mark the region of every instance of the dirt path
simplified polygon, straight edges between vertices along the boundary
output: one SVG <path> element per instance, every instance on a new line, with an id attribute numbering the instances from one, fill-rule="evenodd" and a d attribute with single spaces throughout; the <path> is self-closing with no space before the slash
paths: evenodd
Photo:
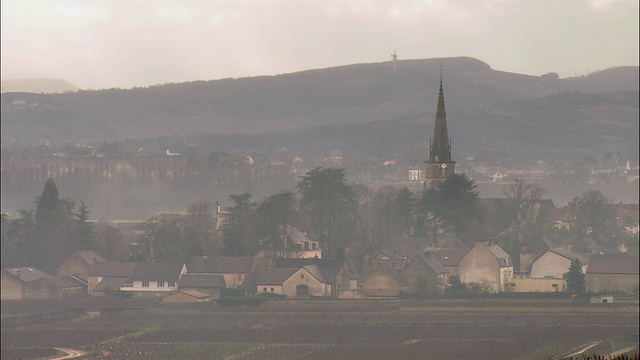
<path id="1" fill-rule="evenodd" d="M 636 347 L 626 347 L 628 348 L 619 349 L 615 351 L 608 355 L 607 355 L 606 359 L 615 359 L 617 356 L 626 354 L 627 353 L 634 349 Z"/>
<path id="2" fill-rule="evenodd" d="M 575 356 L 583 354 L 586 351 L 594 347 L 600 343 L 602 342 L 593 342 L 591 343 L 586 345 L 580 348 L 576 351 L 566 356 L 566 358 L 571 358 Z"/>
<path id="3" fill-rule="evenodd" d="M 51 360 L 55 360 L 74 359 L 80 357 L 86 354 L 86 352 L 84 351 L 72 349 L 58 348 L 54 348 L 55 350 L 67 353 L 67 355 L 50 359 Z"/>

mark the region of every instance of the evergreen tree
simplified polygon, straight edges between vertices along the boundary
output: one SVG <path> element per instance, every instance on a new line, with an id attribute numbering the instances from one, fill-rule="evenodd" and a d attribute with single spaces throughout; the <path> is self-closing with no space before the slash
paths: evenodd
<path id="1" fill-rule="evenodd" d="M 89 221 L 89 210 L 87 205 L 81 200 L 78 210 L 75 214 L 74 229 L 74 234 L 76 246 L 79 250 L 87 250 L 94 249 L 95 245 L 95 235 L 94 231 L 93 226 Z"/>
<path id="2" fill-rule="evenodd" d="M 61 229 L 65 228 L 68 224 L 67 212 L 73 208 L 73 203 L 67 200 L 64 201 L 59 198 L 57 187 L 53 179 L 48 179 L 44 187 L 42 195 L 36 198 L 36 206 L 35 219 L 36 231 L 40 237 L 49 235 Z"/>
<path id="3" fill-rule="evenodd" d="M 393 214 L 394 222 L 398 231 L 403 235 L 406 236 L 413 234 L 413 217 L 415 210 L 416 203 L 413 197 L 413 192 L 405 186 L 397 192 L 393 205 Z"/>
<path id="4" fill-rule="evenodd" d="M 222 242 L 226 248 L 227 252 L 230 256 L 254 256 L 258 248 L 256 225 L 255 207 L 250 201 L 251 196 L 250 192 L 237 195 L 231 195 L 230 200 L 234 203 L 229 209 L 229 215 L 222 225 L 223 235 Z"/>
<path id="5" fill-rule="evenodd" d="M 568 272 L 564 274 L 564 278 L 567 283 L 567 291 L 573 293 L 581 293 L 585 292 L 585 288 L 586 282 L 585 275 L 582 271 L 582 265 L 578 259 L 574 259 L 568 269 Z"/>
<path id="6" fill-rule="evenodd" d="M 437 188 L 435 205 L 436 213 L 442 217 L 448 227 L 453 229 L 457 233 L 464 231 L 471 222 L 477 218 L 476 204 L 478 198 L 478 194 L 475 183 L 464 174 L 452 174 L 439 184 Z"/>
<path id="7" fill-rule="evenodd" d="M 308 172 L 296 187 L 301 194 L 300 209 L 312 215 L 314 232 L 322 245 L 328 257 L 337 257 L 344 251 L 343 247 L 351 237 L 354 230 L 357 207 L 357 203 L 354 189 L 346 183 L 346 174 L 343 168 L 322 168 L 318 167 Z"/>
<path id="8" fill-rule="evenodd" d="M 265 199 L 258 207 L 258 238 L 270 238 L 269 245 L 276 250 L 283 250 L 284 243 L 283 241 L 284 231 L 287 225 L 295 225 L 297 222 L 297 212 L 295 208 L 296 202 L 295 193 L 288 191 L 274 194 Z"/>

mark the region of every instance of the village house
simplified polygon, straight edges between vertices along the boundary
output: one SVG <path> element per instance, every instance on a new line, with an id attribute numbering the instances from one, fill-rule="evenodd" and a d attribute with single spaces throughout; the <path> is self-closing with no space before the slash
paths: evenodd
<path id="1" fill-rule="evenodd" d="M 403 292 L 409 292 L 410 284 L 402 277 L 398 271 L 390 267 L 385 266 L 381 266 L 369 270 L 365 275 L 361 290 L 366 296 L 371 298 L 382 297 L 384 298 L 397 297 Z"/>
<path id="2" fill-rule="evenodd" d="M 191 290 L 206 294 L 212 299 L 217 299 L 221 297 L 222 290 L 226 287 L 223 275 L 209 275 L 193 274 L 187 273 L 182 276 L 178 284 L 179 290 L 185 292 Z"/>
<path id="3" fill-rule="evenodd" d="M 450 287 L 448 270 L 439 262 L 435 256 L 430 256 L 430 253 L 420 253 L 415 256 L 411 257 L 408 263 L 399 274 L 409 283 L 411 293 L 416 293 L 423 292 L 429 295 L 436 295 L 443 294 L 446 288 Z"/>
<path id="4" fill-rule="evenodd" d="M 351 290 L 350 273 L 345 262 L 334 259 L 318 259 L 314 258 L 306 259 L 295 259 L 273 258 L 270 270 L 263 271 L 266 273 L 272 270 L 281 270 L 286 269 L 300 272 L 300 269 L 304 268 L 308 271 L 310 271 L 314 278 L 302 277 L 303 273 L 295 274 L 283 280 L 283 291 L 282 295 L 293 296 L 306 296 L 304 285 L 309 288 L 308 296 L 337 297 L 342 289 Z M 256 288 L 258 292 L 264 292 L 264 286 L 260 287 L 257 283 Z M 302 287 L 294 291 L 292 284 Z M 267 276 L 267 278 L 276 279 L 276 276 Z"/>
<path id="5" fill-rule="evenodd" d="M 605 254 L 603 255 L 596 255 L 591 258 L 588 265 L 586 275 L 586 289 L 588 292 L 599 293 L 605 292 L 612 293 L 638 293 L 639 285 L 639 259 L 637 255 L 619 254 Z"/>
<path id="6" fill-rule="evenodd" d="M 56 273 L 57 276 L 73 275 L 86 283 L 90 269 L 96 262 L 106 262 L 106 260 L 92 250 L 86 250 L 82 251 L 75 251 L 57 268 Z"/>
<path id="7" fill-rule="evenodd" d="M 462 259 L 469 251 L 466 249 L 429 249 L 425 252 L 433 257 L 437 259 L 439 263 L 443 265 L 448 272 L 449 280 L 453 281 L 455 277 L 459 281 L 459 266 Z"/>
<path id="8" fill-rule="evenodd" d="M 193 257 L 187 265 L 187 273 L 201 275 L 219 275 L 223 276 L 226 288 L 242 288 L 246 278 L 251 274 L 257 259 L 252 257 L 233 257 L 211 256 L 200 256 L 198 257 Z"/>
<path id="9" fill-rule="evenodd" d="M 567 273 L 573 260 L 577 259 L 582 264 L 582 272 L 586 273 L 587 266 L 589 259 L 581 255 L 572 252 L 564 248 L 557 248 L 548 250 L 535 259 L 532 264 L 529 276 L 531 278 L 546 278 L 563 279 L 565 273 Z"/>
<path id="10" fill-rule="evenodd" d="M 475 245 L 461 260 L 459 267 L 459 277 L 461 282 L 465 284 L 477 283 L 489 286 L 493 292 L 498 292 L 505 291 L 505 285 L 509 283 L 513 275 L 513 264 L 508 254 L 496 244 L 491 243 L 487 241 L 476 241 Z"/>
<path id="11" fill-rule="evenodd" d="M 18 299 L 48 299 L 86 296 L 86 285 L 79 280 L 71 276 L 52 276 L 37 269 L 32 267 L 19 267 L 15 268 L 6 268 L 1 271 L 1 300 Z"/>
<path id="12" fill-rule="evenodd" d="M 129 262 L 98 262 L 92 266 L 89 272 L 87 281 L 88 285 L 88 295 L 93 296 L 120 296 L 120 288 L 131 279 L 135 272 L 137 263 Z"/>
<path id="13" fill-rule="evenodd" d="M 186 272 L 186 266 L 181 263 L 136 263 L 134 274 L 124 283 L 120 290 L 124 298 L 139 297 L 162 297 L 172 293 L 178 290 L 178 284 L 181 278 Z"/>
<path id="14" fill-rule="evenodd" d="M 322 258 L 322 251 L 319 245 L 319 242 L 311 240 L 304 234 L 297 229 L 291 226 L 286 226 L 283 231 L 284 249 L 282 252 L 281 257 L 288 258 Z"/>

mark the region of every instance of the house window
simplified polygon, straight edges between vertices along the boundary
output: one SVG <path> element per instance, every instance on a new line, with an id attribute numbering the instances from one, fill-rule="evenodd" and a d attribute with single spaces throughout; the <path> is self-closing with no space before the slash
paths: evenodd
<path id="1" fill-rule="evenodd" d="M 274 288 L 272 286 L 270 289 L 270 292 L 274 293 L 272 292 L 274 292 Z"/>
<path id="2" fill-rule="evenodd" d="M 553 288 L 558 288 L 558 284 L 554 283 L 552 285 Z"/>
<path id="3" fill-rule="evenodd" d="M 267 292 L 267 288 L 265 287 L 263 287 L 263 292 Z"/>
<path id="4" fill-rule="evenodd" d="M 173 281 L 169 281 L 168 283 L 168 287 L 172 288 L 176 287 L 176 283 Z"/>
<path id="5" fill-rule="evenodd" d="M 510 286 L 515 287 L 516 287 L 516 283 L 510 283 Z"/>
<path id="6" fill-rule="evenodd" d="M 142 287 L 149 287 L 149 281 L 142 281 Z"/>
<path id="7" fill-rule="evenodd" d="M 160 288 L 164 287 L 165 283 L 164 285 L 164 281 L 158 281 L 157 283 L 157 287 Z"/>
<path id="8" fill-rule="evenodd" d="M 304 279 L 304 274 L 301 274 L 301 279 Z"/>

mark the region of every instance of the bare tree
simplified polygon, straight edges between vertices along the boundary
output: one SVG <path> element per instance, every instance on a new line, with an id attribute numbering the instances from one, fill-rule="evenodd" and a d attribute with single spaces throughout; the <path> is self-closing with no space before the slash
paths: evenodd
<path id="1" fill-rule="evenodd" d="M 207 255 L 211 249 L 214 231 L 212 208 L 211 204 L 205 201 L 202 201 L 189 206 L 188 210 L 190 217 L 190 235 L 192 239 Z"/>
<path id="2" fill-rule="evenodd" d="M 95 229 L 97 241 L 97 249 L 107 261 L 123 260 L 124 251 L 124 247 L 122 242 L 124 237 L 119 228 L 112 226 L 105 222 L 99 222 L 95 225 Z"/>

